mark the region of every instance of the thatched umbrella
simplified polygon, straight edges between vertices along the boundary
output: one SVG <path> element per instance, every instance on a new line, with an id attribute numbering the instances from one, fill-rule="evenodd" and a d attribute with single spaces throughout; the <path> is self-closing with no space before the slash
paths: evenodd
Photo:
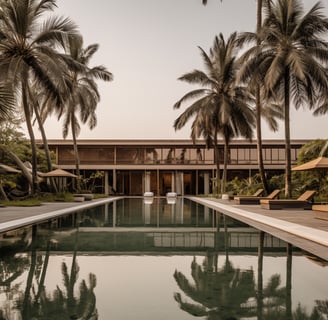
<path id="1" fill-rule="evenodd" d="M 42 174 L 43 177 L 72 177 L 76 178 L 78 176 L 62 169 L 58 168 L 58 169 L 53 170 L 49 172 Z"/>
<path id="2" fill-rule="evenodd" d="M 326 157 L 319 157 L 315 159 L 302 164 L 292 168 L 292 171 L 301 171 L 319 169 L 328 169 L 328 158 Z"/>
<path id="3" fill-rule="evenodd" d="M 292 168 L 292 171 L 308 171 L 313 170 L 318 172 L 319 184 L 319 190 L 323 184 L 326 178 L 328 167 L 328 158 L 320 156 L 321 157 L 319 157 L 307 162 Z"/>
<path id="4" fill-rule="evenodd" d="M 59 191 L 64 191 L 64 187 L 66 186 L 66 178 L 77 178 L 77 175 L 71 173 L 62 169 L 59 168 L 43 174 L 42 173 L 42 177 L 49 178 L 54 178 L 57 184 L 58 190 Z"/>

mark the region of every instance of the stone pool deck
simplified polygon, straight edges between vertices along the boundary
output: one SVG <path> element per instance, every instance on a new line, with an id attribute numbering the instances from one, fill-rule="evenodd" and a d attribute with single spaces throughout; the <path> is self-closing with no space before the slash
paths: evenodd
<path id="1" fill-rule="evenodd" d="M 265 232 L 269 233 L 285 241 L 314 254 L 324 259 L 328 260 L 328 221 L 314 218 L 314 213 L 310 210 L 297 210 L 293 209 L 283 210 L 271 210 L 263 209 L 258 205 L 238 205 L 233 201 L 210 198 L 187 197 L 212 208 L 227 215 L 237 219 Z M 70 202 L 64 203 L 60 202 L 44 203 L 43 205 L 35 207 L 0 207 L 0 232 L 5 232 L 26 225 L 46 220 L 76 211 L 104 204 L 117 199 L 121 197 L 110 197 L 112 198 L 95 199 L 90 201 L 80 202 Z"/>
<path id="2" fill-rule="evenodd" d="M 89 208 L 104 204 L 118 199 L 118 197 L 107 198 L 95 199 L 90 201 L 80 202 L 46 202 L 39 206 L 27 207 L 16 207 L 12 206 L 4 207 L 0 207 L 0 232 L 4 232 L 18 228 L 27 225 L 40 222 L 46 220 L 70 213 L 75 211 Z"/>
<path id="3" fill-rule="evenodd" d="M 328 221 L 315 218 L 312 210 L 295 209 L 277 210 L 262 209 L 259 205 L 238 205 L 232 200 L 226 200 L 207 198 L 189 197 L 193 200 L 208 206 L 231 217 L 244 222 L 251 226 L 273 235 L 304 250 L 320 257 L 328 261 Z"/>

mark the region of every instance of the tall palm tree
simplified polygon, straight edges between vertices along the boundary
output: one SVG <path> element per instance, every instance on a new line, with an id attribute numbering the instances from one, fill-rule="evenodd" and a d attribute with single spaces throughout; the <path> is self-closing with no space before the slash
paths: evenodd
<path id="1" fill-rule="evenodd" d="M 328 86 L 325 65 L 328 61 L 328 43 L 324 38 L 328 29 L 328 19 L 324 17 L 321 11 L 323 7 L 319 1 L 305 15 L 301 2 L 297 0 L 279 0 L 269 7 L 265 4 L 266 16 L 258 35 L 253 33 L 245 33 L 241 36 L 246 43 L 252 42 L 256 44 L 246 52 L 245 57 L 248 61 L 244 66 L 242 79 L 249 78 L 255 75 L 258 82 L 263 84 L 264 93 L 267 98 L 275 100 L 283 106 L 285 129 L 285 156 L 286 160 L 285 171 L 285 196 L 290 198 L 292 194 L 291 177 L 290 119 L 290 106 L 292 102 L 298 108 L 307 103 L 311 109 L 318 101 L 318 93 L 327 95 Z"/>
<path id="2" fill-rule="evenodd" d="M 37 186 L 37 163 L 35 138 L 32 125 L 32 115 L 33 109 L 28 98 L 29 87 L 36 81 L 43 87 L 52 98 L 58 102 L 62 94 L 60 86 L 67 84 L 62 81 L 65 71 L 58 67 L 64 63 L 58 63 L 58 59 L 63 59 L 54 48 L 64 44 L 68 39 L 77 33 L 76 26 L 68 19 L 60 17 L 46 17 L 56 6 L 56 0 L 22 0 L 10 1 L 2 0 L 0 3 L 0 51 L 1 57 L 0 62 L 1 76 L 12 82 L 16 90 L 16 96 L 21 102 L 31 143 L 32 155 L 32 174 L 33 178 L 32 193 L 36 192 Z"/>
<path id="3" fill-rule="evenodd" d="M 190 105 L 174 122 L 174 128 L 177 130 L 182 128 L 192 116 L 196 116 L 192 127 L 191 136 L 194 140 L 202 135 L 209 144 L 215 147 L 215 159 L 217 166 L 217 179 L 219 176 L 219 161 L 217 145 L 217 136 L 220 135 L 224 138 L 224 159 L 223 182 L 221 186 L 221 192 L 225 192 L 225 187 L 229 148 L 229 143 L 233 137 L 241 136 L 251 139 L 255 122 L 254 113 L 251 105 L 254 100 L 246 87 L 236 85 L 236 76 L 239 66 L 236 62 L 237 45 L 236 41 L 237 37 L 237 33 L 233 33 L 226 42 L 222 34 L 215 38 L 213 46 L 210 50 L 209 56 L 202 48 L 200 48 L 206 71 L 195 70 L 180 77 L 179 80 L 185 81 L 192 84 L 197 84 L 204 88 L 194 90 L 183 96 L 179 101 L 175 103 L 174 108 L 179 108 L 181 104 L 191 99 L 199 98 Z"/>
<path id="4" fill-rule="evenodd" d="M 263 114 L 263 107 L 261 101 L 261 93 L 259 84 L 257 83 L 254 87 L 255 92 L 256 106 L 255 111 L 256 109 L 256 120 L 257 152 L 258 164 L 260 177 L 264 188 L 266 193 L 269 194 L 269 187 L 265 173 L 264 166 L 262 147 L 262 126 L 261 119 L 263 115 L 268 121 L 269 125 L 272 130 L 277 130 L 277 124 L 275 120 L 275 116 L 276 117 L 280 118 L 280 113 L 276 111 L 266 111 L 270 113 L 268 118 L 265 113 Z M 263 1 L 265 1 L 270 10 L 272 0 L 257 0 L 257 15 L 256 32 L 258 33 L 262 25 L 262 15 Z M 207 0 L 202 0 L 203 5 L 207 5 Z"/>
<path id="5" fill-rule="evenodd" d="M 97 125 L 96 108 L 100 100 L 100 96 L 97 85 L 96 80 L 111 81 L 113 80 L 113 75 L 103 66 L 89 67 L 89 62 L 98 49 L 99 48 L 98 44 L 94 44 L 87 46 L 84 50 L 82 37 L 78 38 L 77 37 L 69 41 L 66 47 L 67 54 L 83 67 L 79 70 L 73 70 L 69 72 L 72 88 L 65 100 L 62 109 L 58 112 L 58 117 L 64 116 L 63 131 L 63 136 L 65 139 L 68 135 L 70 129 L 71 131 L 74 148 L 76 171 L 77 176 L 80 177 L 80 163 L 78 151 L 77 140 L 80 130 L 80 125 L 78 119 L 79 114 L 82 123 L 86 125 L 86 122 L 91 130 Z M 80 189 L 79 177 L 77 189 Z"/>

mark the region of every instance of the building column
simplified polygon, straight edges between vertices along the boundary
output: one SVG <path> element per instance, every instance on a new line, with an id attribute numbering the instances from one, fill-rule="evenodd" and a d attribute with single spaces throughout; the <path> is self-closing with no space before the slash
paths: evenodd
<path id="1" fill-rule="evenodd" d="M 171 175 L 171 192 L 176 192 L 176 187 L 175 176 L 175 172 L 172 172 Z"/>
<path id="2" fill-rule="evenodd" d="M 117 176 L 116 169 L 113 169 L 113 186 L 112 186 L 114 190 L 118 191 L 117 190 Z"/>
<path id="3" fill-rule="evenodd" d="M 109 190 L 108 175 L 108 171 L 106 170 L 104 174 L 104 191 L 107 196 L 109 194 Z"/>
<path id="4" fill-rule="evenodd" d="M 150 188 L 151 173 L 148 171 L 146 171 L 144 177 L 144 192 L 149 192 L 151 191 Z"/>
<path id="5" fill-rule="evenodd" d="M 210 177 L 208 172 L 205 172 L 204 175 L 204 194 L 207 195 L 210 193 Z"/>
<path id="6" fill-rule="evenodd" d="M 196 189 L 195 192 L 196 190 L 196 195 L 199 195 L 199 173 L 197 169 L 195 172 Z"/>
<path id="7" fill-rule="evenodd" d="M 159 170 L 158 168 L 156 172 L 157 176 L 157 196 L 160 196 L 160 177 Z"/>
<path id="8" fill-rule="evenodd" d="M 176 193 L 180 195 L 184 195 L 184 173 L 182 172 L 177 172 L 176 175 Z"/>

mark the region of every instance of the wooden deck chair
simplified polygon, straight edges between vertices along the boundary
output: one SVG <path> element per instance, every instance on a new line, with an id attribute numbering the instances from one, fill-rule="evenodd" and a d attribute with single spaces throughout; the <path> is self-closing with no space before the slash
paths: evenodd
<path id="1" fill-rule="evenodd" d="M 234 199 L 237 204 L 259 204 L 261 199 L 276 199 L 279 195 L 281 191 L 280 189 L 275 189 L 275 190 L 265 197 L 257 196 L 236 196 Z"/>
<path id="2" fill-rule="evenodd" d="M 328 220 L 328 204 L 315 204 L 317 205 L 312 205 L 312 210 L 314 214 L 314 218 L 325 220 Z"/>
<path id="3" fill-rule="evenodd" d="M 251 195 L 236 195 L 232 198 L 234 199 L 238 197 L 259 197 L 263 195 L 264 191 L 264 189 L 259 189 Z"/>
<path id="4" fill-rule="evenodd" d="M 312 201 L 316 191 L 312 190 L 307 190 L 309 191 L 306 191 L 296 199 L 264 199 L 260 201 L 261 208 L 273 210 L 287 209 L 291 208 L 298 209 L 305 209 L 310 210 L 312 209 L 312 205 L 311 201 Z"/>

